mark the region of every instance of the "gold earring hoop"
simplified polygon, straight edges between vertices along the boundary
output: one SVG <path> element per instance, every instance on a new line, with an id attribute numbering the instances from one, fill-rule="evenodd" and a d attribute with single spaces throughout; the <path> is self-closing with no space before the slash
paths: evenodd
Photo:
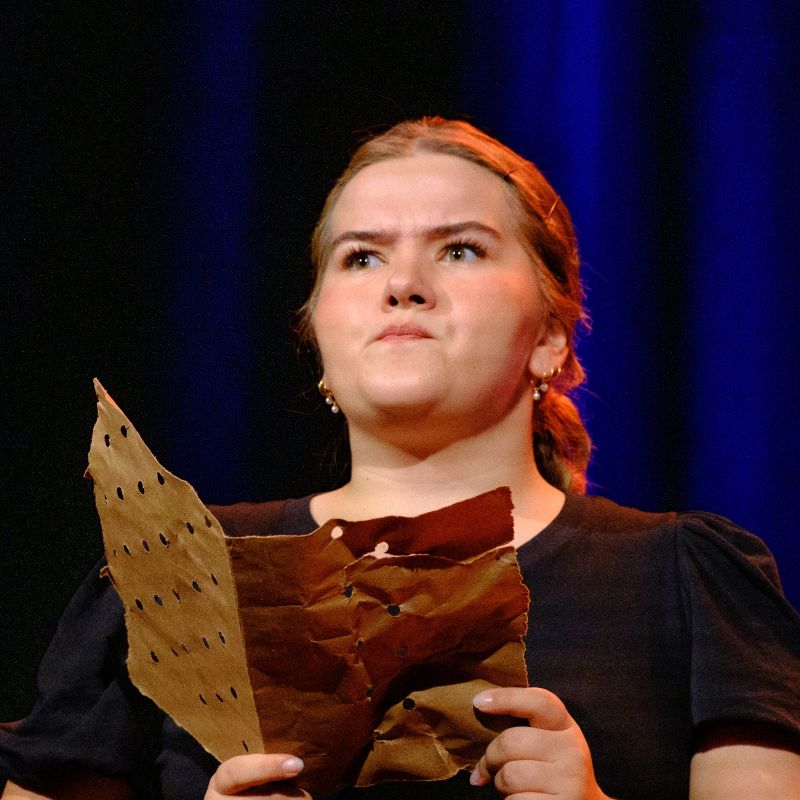
<path id="1" fill-rule="evenodd" d="M 331 412 L 335 414 L 339 413 L 340 409 L 331 390 L 326 385 L 323 377 L 318 382 L 317 387 L 325 402 L 330 408 Z"/>
<path id="2" fill-rule="evenodd" d="M 537 376 L 537 382 L 533 385 L 532 396 L 534 401 L 540 401 L 542 397 L 548 390 L 553 380 L 561 374 L 561 366 L 547 370 L 542 376 Z"/>

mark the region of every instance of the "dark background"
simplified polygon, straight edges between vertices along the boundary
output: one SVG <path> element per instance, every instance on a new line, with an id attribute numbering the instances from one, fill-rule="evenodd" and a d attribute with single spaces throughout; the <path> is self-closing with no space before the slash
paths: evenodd
<path id="1" fill-rule="evenodd" d="M 190 481 L 208 503 L 298 495 L 335 484 L 343 470 L 333 455 L 338 430 L 317 395 L 314 363 L 294 342 L 290 321 L 308 291 L 308 238 L 326 193 L 358 140 L 401 119 L 432 113 L 471 119 L 539 164 L 573 212 L 582 246 L 594 331 L 580 346 L 590 383 L 579 399 L 594 438 L 593 491 L 649 509 L 701 507 L 727 514 L 764 537 L 776 553 L 788 594 L 800 603 L 797 481 L 800 331 L 798 316 L 800 73 L 800 14 L 792 3 L 474 2 L 232 2 L 221 4 L 11 4 L 2 11 L 2 132 L 0 261 L 3 271 L 2 320 L 4 513 L 0 554 L 0 720 L 22 716 L 33 700 L 35 668 L 65 603 L 103 550 L 89 483 L 82 480 L 95 410 L 91 378 L 98 375 L 167 468 Z"/>

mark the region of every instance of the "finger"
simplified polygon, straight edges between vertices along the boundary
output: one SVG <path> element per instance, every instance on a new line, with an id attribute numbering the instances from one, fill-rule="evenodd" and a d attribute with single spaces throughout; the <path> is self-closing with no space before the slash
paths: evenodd
<path id="1" fill-rule="evenodd" d="M 235 794 L 250 788 L 295 777 L 302 771 L 304 765 L 301 759 L 287 754 L 254 754 L 234 757 L 222 763 L 212 778 L 209 787 L 221 794 Z"/>
<path id="2" fill-rule="evenodd" d="M 491 714 L 504 714 L 526 719 L 535 727 L 555 731 L 564 730 L 574 724 L 572 719 L 560 699 L 555 695 L 547 690 L 535 687 L 506 687 L 481 692 L 473 698 L 473 705 L 480 711 Z"/>
<path id="3" fill-rule="evenodd" d="M 522 760 L 548 762 L 556 761 L 564 749 L 565 734 L 560 731 L 552 731 L 524 726 L 518 726 L 507 729 L 497 736 L 488 746 L 483 757 L 488 771 L 494 776 L 505 763 Z"/>
<path id="4" fill-rule="evenodd" d="M 561 794 L 559 785 L 555 780 L 556 765 L 533 761 L 520 760 L 509 762 L 503 765 L 494 777 L 494 787 L 504 796 L 512 796 L 529 792 L 539 792 L 551 796 Z"/>

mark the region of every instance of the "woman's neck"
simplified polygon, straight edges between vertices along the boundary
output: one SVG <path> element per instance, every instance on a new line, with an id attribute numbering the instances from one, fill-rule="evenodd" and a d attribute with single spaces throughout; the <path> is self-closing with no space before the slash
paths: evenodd
<path id="1" fill-rule="evenodd" d="M 530 428 L 519 420 L 506 418 L 499 423 L 473 435 L 454 439 L 433 449 L 424 447 L 424 437 L 419 438 L 417 447 L 410 447 L 407 440 L 401 445 L 392 440 L 351 427 L 350 436 L 352 459 L 351 480 L 341 488 L 315 497 L 310 510 L 319 524 L 332 518 L 355 520 L 393 515 L 416 516 L 469 498 L 501 486 L 510 486 L 514 505 L 515 541 L 518 545 L 531 538 L 554 519 L 564 505 L 564 494 L 544 480 L 537 470 L 532 450 Z"/>

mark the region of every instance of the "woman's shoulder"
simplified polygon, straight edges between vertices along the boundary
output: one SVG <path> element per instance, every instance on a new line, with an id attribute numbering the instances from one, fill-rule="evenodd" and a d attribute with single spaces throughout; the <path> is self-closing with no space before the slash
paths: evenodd
<path id="1" fill-rule="evenodd" d="M 711 512 L 700 510 L 653 512 L 625 506 L 599 495 L 571 497 L 560 524 L 566 525 L 581 536 L 594 538 L 599 543 L 607 544 L 659 542 L 674 551 L 677 564 L 682 565 L 683 573 L 699 571 L 720 576 L 742 573 L 752 582 L 781 591 L 781 584 L 774 557 L 762 539 L 725 516 Z"/>
<path id="2" fill-rule="evenodd" d="M 303 497 L 256 502 L 247 501 L 224 505 L 208 505 L 209 509 L 219 521 L 226 535 L 232 537 L 273 535 L 278 534 L 303 534 L 312 532 L 317 526 L 310 512 L 310 502 L 313 495 L 308 495 Z"/>

